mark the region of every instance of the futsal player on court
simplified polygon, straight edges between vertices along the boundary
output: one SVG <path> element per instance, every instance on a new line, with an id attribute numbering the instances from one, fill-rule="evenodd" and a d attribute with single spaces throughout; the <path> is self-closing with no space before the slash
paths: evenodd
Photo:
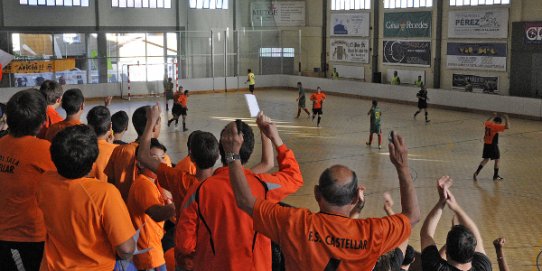
<path id="1" fill-rule="evenodd" d="M 175 121 L 175 126 L 177 126 L 179 117 L 182 116 L 183 132 L 188 130 L 186 127 L 186 118 L 188 109 L 187 108 L 187 103 L 189 90 L 184 90 L 184 92 L 182 92 L 183 88 L 181 86 L 179 90 L 179 91 L 175 98 L 174 103 L 172 110 L 173 118 L 168 121 L 168 128 L 171 124 L 171 122 Z"/>
<path id="2" fill-rule="evenodd" d="M 317 123 L 317 127 L 319 127 L 321 121 L 321 117 L 323 114 L 323 103 L 326 98 L 326 96 L 322 91 L 320 87 L 317 87 L 317 92 L 313 94 L 310 96 L 310 100 L 313 101 L 313 105 L 312 112 L 313 110 L 312 121 L 318 114 Z"/>
<path id="3" fill-rule="evenodd" d="M 369 139 L 366 143 L 366 145 L 371 146 L 374 132 L 378 135 L 378 148 L 381 149 L 382 139 L 382 135 L 380 123 L 381 117 L 381 111 L 379 107 L 378 108 L 378 104 L 377 100 L 372 100 L 372 106 L 368 113 L 367 113 L 370 117 L 370 134 Z"/>
<path id="4" fill-rule="evenodd" d="M 414 118 L 422 111 L 420 110 L 424 110 L 425 116 L 425 122 L 428 123 L 431 121 L 428 118 L 427 103 L 428 97 L 427 93 L 428 94 L 427 90 L 424 84 L 422 82 L 420 91 L 416 95 L 418 99 L 418 111 L 415 112 L 414 117 Z"/>
<path id="5" fill-rule="evenodd" d="M 510 127 L 509 119 L 507 115 L 500 116 L 495 113 L 494 112 L 494 116 L 490 117 L 484 124 L 485 128 L 484 141 L 483 156 L 483 160 L 482 160 L 473 176 L 473 180 L 477 182 L 477 176 L 490 159 L 495 161 L 494 166 L 494 171 L 493 180 L 500 180 L 504 179 L 499 175 L 499 169 L 500 153 L 498 145 L 499 133 L 504 131 L 505 129 L 509 129 Z M 504 117 L 504 124 L 502 123 Z"/>
<path id="6" fill-rule="evenodd" d="M 249 85 L 249 91 L 252 93 L 250 94 L 254 94 L 255 84 L 255 76 L 251 69 L 248 69 L 247 81 L 244 83 L 248 83 Z"/>
<path id="7" fill-rule="evenodd" d="M 300 82 L 297 83 L 298 89 L 298 97 L 296 100 L 298 103 L 298 110 L 296 118 L 299 118 L 301 113 L 302 108 L 308 115 L 308 117 L 310 117 L 310 113 L 306 107 L 306 100 L 305 91 L 302 86 L 302 83 Z"/>

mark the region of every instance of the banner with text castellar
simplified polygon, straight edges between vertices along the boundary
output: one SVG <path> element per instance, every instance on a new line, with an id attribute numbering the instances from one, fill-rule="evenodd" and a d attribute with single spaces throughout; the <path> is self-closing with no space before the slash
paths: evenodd
<path id="1" fill-rule="evenodd" d="M 10 62 L 10 64 L 3 69 L 2 73 L 39 73 L 50 72 L 63 71 L 70 70 L 75 68 L 75 59 L 61 59 L 59 60 L 30 61 L 17 60 Z"/>

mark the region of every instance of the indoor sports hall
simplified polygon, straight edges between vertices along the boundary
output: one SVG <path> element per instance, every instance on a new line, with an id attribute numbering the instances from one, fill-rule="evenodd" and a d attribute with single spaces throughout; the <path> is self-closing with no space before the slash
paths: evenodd
<path id="1" fill-rule="evenodd" d="M 413 228 L 409 243 L 420 253 L 420 231 L 425 217 L 438 200 L 436 181 L 446 174 L 454 179 L 451 191 L 479 228 L 485 249 L 495 271 L 500 269 L 492 240 L 505 237 L 504 250 L 509 270 L 542 270 L 542 176 L 542 3 L 538 0 L 298 0 L 267 1 L 255 0 L 22 0 L 0 2 L 0 103 L 6 104 L 12 95 L 23 89 L 37 88 L 46 80 L 58 81 L 65 90 L 79 88 L 85 96 L 85 112 L 81 120 L 93 106 L 102 105 L 104 97 L 113 96 L 109 110 L 113 113 L 124 109 L 130 118 L 138 107 L 159 104 L 162 111 L 159 141 L 167 147 L 167 152 L 174 164 L 189 154 L 186 145 L 190 132 L 197 130 L 212 132 L 218 139 L 224 126 L 238 118 L 246 122 L 254 129 L 256 144 L 248 166 L 256 164 L 261 157 L 261 143 L 255 117 L 251 117 L 244 95 L 249 93 L 249 68 L 255 77 L 255 94 L 260 108 L 277 126 L 284 143 L 293 150 L 301 168 L 305 185 L 282 202 L 319 212 L 313 191 L 321 173 L 331 165 L 342 164 L 355 171 L 360 184 L 365 187 L 365 204 L 361 217 L 385 217 L 383 192 L 392 194 L 395 212 L 402 212 L 397 172 L 389 159 L 388 136 L 391 131 L 403 136 L 408 146 L 409 163 L 421 211 L 421 221 Z M 495 113 L 509 116 L 511 126 L 499 135 L 501 180 L 493 180 L 493 161 L 488 162 L 474 181 L 473 176 L 482 158 L 485 128 L 483 123 Z M 164 88 L 169 77 L 174 87 L 189 90 L 186 131 L 175 125 L 168 126 L 172 102 L 165 99 Z M 320 125 L 304 112 L 297 118 L 298 81 L 306 92 L 308 111 L 313 107 L 310 97 L 319 86 L 326 95 Z M 370 131 L 371 100 L 377 100 L 381 111 L 382 149 L 375 135 L 371 146 L 366 145 Z M 443 246 L 452 223 L 452 213 L 446 206 L 435 235 L 437 246 Z M 428 123 L 422 114 L 415 116 L 420 88 L 428 89 Z M 131 121 L 124 141 L 133 142 L 137 136 Z M 395 75 L 401 80 L 395 85 Z"/>

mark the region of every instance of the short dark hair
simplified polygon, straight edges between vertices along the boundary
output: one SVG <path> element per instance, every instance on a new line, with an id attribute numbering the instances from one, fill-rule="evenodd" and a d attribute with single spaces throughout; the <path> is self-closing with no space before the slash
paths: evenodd
<path id="1" fill-rule="evenodd" d="M 122 110 L 115 113 L 111 116 L 112 128 L 113 132 L 116 133 L 120 133 L 126 131 L 128 127 L 129 117 L 127 113 Z"/>
<path id="2" fill-rule="evenodd" d="M 76 179 L 86 176 L 91 170 L 93 165 L 97 158 L 99 152 L 97 142 L 97 137 L 90 127 L 85 125 L 77 125 L 68 127 L 61 131 L 53 138 L 50 149 L 52 161 L 53 161 L 59 174 L 64 177 L 70 179 Z"/>
<path id="3" fill-rule="evenodd" d="M 216 162 L 218 158 L 219 154 L 219 145 L 218 141 L 214 135 L 208 132 L 201 131 L 194 134 L 190 142 L 190 154 L 194 161 L 198 169 L 205 169 L 212 168 Z"/>
<path id="4" fill-rule="evenodd" d="M 412 264 L 414 262 L 415 258 L 415 252 L 414 248 L 410 245 L 408 245 L 405 251 L 405 253 L 402 264 L 403 266 Z"/>
<path id="5" fill-rule="evenodd" d="M 241 122 L 241 133 L 242 131 L 244 141 L 241 147 L 239 155 L 240 155 L 242 165 L 247 163 L 253 151 L 254 147 L 254 135 L 252 129 L 249 125 L 242 121 Z M 222 144 L 219 144 L 219 149 L 221 157 L 221 162 L 226 165 L 225 154 L 225 153 L 223 149 Z M 221 133 L 221 136 L 223 132 L 224 134 L 225 129 L 223 129 Z"/>
<path id="6" fill-rule="evenodd" d="M 97 136 L 101 136 L 106 134 L 110 130 L 111 126 L 111 117 L 110 112 L 108 108 L 102 105 L 93 107 L 88 113 L 87 116 L 87 122 L 90 127 L 93 128 Z"/>
<path id="7" fill-rule="evenodd" d="M 446 252 L 448 257 L 453 260 L 459 263 L 468 263 L 472 261 L 475 251 L 477 245 L 477 241 L 474 235 L 469 229 L 462 225 L 455 225 L 448 233 L 446 241 Z"/>
<path id="8" fill-rule="evenodd" d="M 151 150 L 152 148 L 156 148 L 161 149 L 165 153 L 167 152 L 167 148 L 162 144 L 160 143 L 158 139 L 155 138 L 151 138 L 150 146 Z"/>
<path id="9" fill-rule="evenodd" d="M 397 266 L 397 261 L 396 257 L 397 257 L 396 253 L 395 253 L 398 248 L 396 248 L 380 256 L 377 262 L 372 270 L 375 271 L 394 271 L 401 267 L 402 266 Z"/>
<path id="10" fill-rule="evenodd" d="M 302 85 L 302 83 L 301 82 L 297 82 L 297 85 Z"/>
<path id="11" fill-rule="evenodd" d="M 378 101 L 376 100 L 372 100 L 372 104 L 373 106 L 377 106 L 378 105 Z"/>
<path id="12" fill-rule="evenodd" d="M 248 69 L 249 74 L 251 72 L 253 71 L 250 69 Z"/>
<path id="13" fill-rule="evenodd" d="M 329 203 L 336 206 L 343 206 L 352 203 L 355 198 L 358 194 L 358 182 L 356 174 L 353 170 L 352 173 L 352 180 L 348 183 L 339 186 L 337 179 L 331 172 L 331 168 L 327 168 L 321 175 L 319 179 L 319 183 L 318 188 L 323 198 Z"/>
<path id="14" fill-rule="evenodd" d="M 51 80 L 45 80 L 41 85 L 39 90 L 44 97 L 48 105 L 50 105 L 55 104 L 56 100 L 62 97 L 63 93 L 62 84 L 61 86 L 58 82 Z"/>
<path id="15" fill-rule="evenodd" d="M 185 90 L 184 93 L 185 95 L 189 93 L 189 90 Z"/>
<path id="16" fill-rule="evenodd" d="M 138 136 L 138 137 L 142 135 L 144 132 L 147 120 L 146 113 L 146 108 L 150 108 L 150 106 L 143 106 L 138 108 L 134 111 L 134 112 L 132 116 L 132 123 L 135 129 Z"/>
<path id="17" fill-rule="evenodd" d="M 72 115 L 77 113 L 80 109 L 84 102 L 84 97 L 80 89 L 73 88 L 75 89 L 70 89 L 65 92 L 64 93 L 62 97 L 62 107 L 66 112 L 67 116 Z"/>
<path id="18" fill-rule="evenodd" d="M 498 123 L 502 123 L 502 118 L 497 116 L 497 117 L 494 118 L 494 122 Z"/>
<path id="19" fill-rule="evenodd" d="M 191 142 L 195 134 L 202 132 L 201 130 L 196 130 L 190 133 L 188 138 L 187 141 L 187 149 L 190 151 Z"/>
<path id="20" fill-rule="evenodd" d="M 44 123 L 46 119 L 46 111 L 47 105 L 44 97 L 37 89 L 26 89 L 18 92 L 13 95 L 8 102 L 6 107 L 7 123 L 9 127 L 10 134 L 16 137 L 28 136 L 29 135 L 33 136 L 37 134 Z"/>
<path id="21" fill-rule="evenodd" d="M 6 112 L 6 105 L 4 103 L 0 103 L 0 119 Z"/>

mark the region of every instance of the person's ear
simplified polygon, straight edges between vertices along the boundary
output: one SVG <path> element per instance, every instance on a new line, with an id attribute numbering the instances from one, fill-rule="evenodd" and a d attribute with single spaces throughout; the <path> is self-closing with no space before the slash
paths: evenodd
<path id="1" fill-rule="evenodd" d="M 320 201 L 322 197 L 321 193 L 319 189 L 319 187 L 320 186 L 316 185 L 314 187 L 314 195 L 317 202 L 321 202 Z"/>

